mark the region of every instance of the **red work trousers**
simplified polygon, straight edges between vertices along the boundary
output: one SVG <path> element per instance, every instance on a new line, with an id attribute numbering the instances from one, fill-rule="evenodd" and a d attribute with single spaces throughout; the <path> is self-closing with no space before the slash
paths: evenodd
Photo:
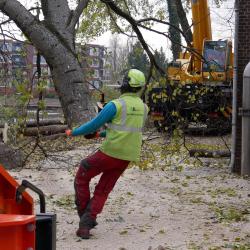
<path id="1" fill-rule="evenodd" d="M 110 192 L 111 192 L 116 182 L 121 175 L 127 167 L 129 163 L 129 161 L 119 159 L 111 157 L 107 155 L 100 151 L 97 152 L 83 160 L 82 160 L 79 168 L 76 175 L 75 180 L 76 203 L 78 211 L 79 216 L 82 217 L 82 215 L 88 213 L 88 217 L 90 217 L 95 220 L 97 215 L 101 212 Z M 102 173 L 102 174 L 98 183 L 95 187 L 94 193 L 92 198 L 90 200 L 90 193 L 89 186 L 91 179 Z"/>

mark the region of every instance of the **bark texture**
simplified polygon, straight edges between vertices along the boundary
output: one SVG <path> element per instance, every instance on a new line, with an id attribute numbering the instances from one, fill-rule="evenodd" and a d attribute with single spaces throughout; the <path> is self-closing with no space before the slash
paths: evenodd
<path id="1" fill-rule="evenodd" d="M 4 168 L 9 169 L 17 168 L 22 166 L 23 156 L 21 152 L 12 148 L 8 145 L 2 142 L 0 142 L 0 163 Z"/>
<path id="2" fill-rule="evenodd" d="M 20 3 L 16 0 L 0 0 L 0 11 L 7 15 L 11 19 L 13 20 L 25 35 L 45 58 L 51 69 L 53 81 L 61 103 L 66 120 L 69 126 L 72 126 L 78 124 L 87 120 L 91 114 L 90 107 L 90 101 L 88 87 L 84 82 L 84 78 L 83 71 L 77 57 L 74 45 L 75 33 L 75 25 L 82 11 L 87 5 L 88 1 L 80 1 L 75 11 L 70 11 L 67 0 L 41 0 L 41 4 L 44 17 L 44 21 L 40 21 L 33 15 Z"/>
<path id="3" fill-rule="evenodd" d="M 178 27 L 179 29 L 179 19 L 175 0 L 167 0 L 168 9 L 169 15 L 169 21 L 171 25 L 169 28 L 169 37 L 171 41 L 171 48 L 173 56 L 174 61 L 175 60 L 179 57 L 179 53 L 181 52 L 181 39 L 180 32 L 174 27 Z"/>
<path id="4" fill-rule="evenodd" d="M 50 135 L 62 133 L 67 129 L 67 126 L 65 125 L 47 125 L 49 126 L 45 126 L 39 127 L 39 132 L 38 129 L 36 127 L 32 127 L 28 128 L 25 129 L 24 134 L 26 136 L 37 136 L 38 134 L 43 135 Z"/>
<path id="5" fill-rule="evenodd" d="M 183 31 L 185 35 L 185 39 L 187 44 L 191 43 L 193 40 L 192 32 L 191 30 L 191 26 L 189 24 L 186 13 L 183 7 L 182 1 L 180 0 L 175 0 L 177 13 L 178 14 L 179 22 Z"/>

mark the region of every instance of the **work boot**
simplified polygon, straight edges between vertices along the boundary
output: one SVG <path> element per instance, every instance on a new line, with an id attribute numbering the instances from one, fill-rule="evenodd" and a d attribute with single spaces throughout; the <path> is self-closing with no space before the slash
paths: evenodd
<path id="1" fill-rule="evenodd" d="M 83 228 L 87 227 L 87 228 L 91 229 L 98 225 L 97 221 L 96 220 L 96 219 L 91 217 L 90 214 L 85 212 L 81 217 L 79 224 L 79 228 Z"/>
<path id="2" fill-rule="evenodd" d="M 89 239 L 91 235 L 90 233 L 90 229 L 86 227 L 82 227 L 84 228 L 79 228 L 76 232 L 76 234 L 77 236 L 82 238 L 83 239 Z"/>

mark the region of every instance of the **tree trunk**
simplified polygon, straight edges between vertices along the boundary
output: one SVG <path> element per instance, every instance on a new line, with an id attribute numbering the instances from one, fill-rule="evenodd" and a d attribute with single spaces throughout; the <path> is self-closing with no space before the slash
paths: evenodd
<path id="1" fill-rule="evenodd" d="M 90 102 L 88 86 L 84 82 L 84 78 L 83 71 L 77 57 L 76 51 L 74 47 L 75 31 L 74 27 L 84 7 L 89 2 L 81 0 L 77 9 L 73 13 L 69 8 L 67 0 L 55 0 L 51 1 L 45 0 L 41 0 L 42 8 L 44 17 L 44 21 L 40 21 L 34 16 L 21 4 L 16 0 L 9 1 L 7 0 L 0 0 L 0 10 L 12 19 L 25 35 L 45 58 L 50 67 L 55 87 L 59 97 L 66 120 L 69 126 L 72 126 L 83 122 L 87 120 L 91 114 L 90 107 Z"/>
<path id="2" fill-rule="evenodd" d="M 180 26 L 181 24 L 182 31 L 183 31 L 185 35 L 185 39 L 187 44 L 191 43 L 193 41 L 193 37 L 191 29 L 191 26 L 189 25 L 186 13 L 183 7 L 183 4 L 181 0 L 175 0 L 176 4 L 177 12 L 179 20 Z"/>
<path id="3" fill-rule="evenodd" d="M 171 25 L 169 28 L 169 37 L 171 41 L 171 48 L 173 56 L 174 61 L 175 60 L 179 57 L 179 53 L 181 52 L 181 38 L 180 34 L 177 29 L 176 30 L 173 26 L 178 27 L 179 27 L 179 18 L 177 13 L 177 9 L 175 0 L 167 0 L 169 17 L 169 21 L 172 26 Z"/>
<path id="4" fill-rule="evenodd" d="M 4 142 L 0 142 L 0 164 L 4 166 L 4 168 L 9 169 L 17 168 L 22 166 L 23 156 L 21 152 L 12 148 L 8 145 L 3 143 Z"/>

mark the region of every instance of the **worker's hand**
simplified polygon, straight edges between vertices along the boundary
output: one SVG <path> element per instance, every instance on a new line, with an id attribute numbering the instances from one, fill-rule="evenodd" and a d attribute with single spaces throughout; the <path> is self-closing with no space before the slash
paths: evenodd
<path id="1" fill-rule="evenodd" d="M 89 134 L 83 136 L 87 139 L 92 139 L 100 137 L 100 133 L 99 132 L 96 132 Z"/>
<path id="2" fill-rule="evenodd" d="M 71 136 L 72 134 L 72 130 L 68 129 L 65 131 L 65 133 L 67 136 Z"/>

